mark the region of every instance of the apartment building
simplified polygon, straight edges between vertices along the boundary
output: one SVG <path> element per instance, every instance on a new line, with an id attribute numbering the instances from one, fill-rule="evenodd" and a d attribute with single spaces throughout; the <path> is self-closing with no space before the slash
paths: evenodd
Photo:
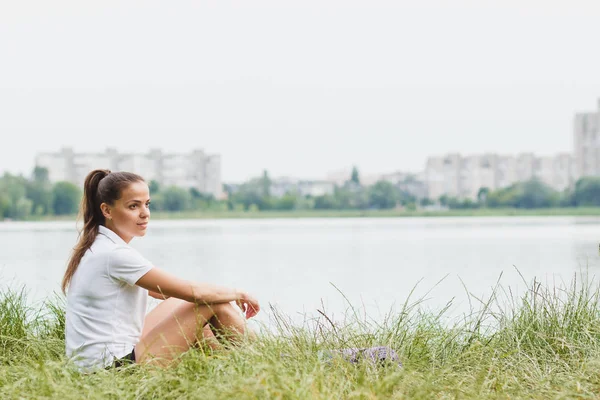
<path id="1" fill-rule="evenodd" d="M 558 191 L 562 191 L 573 185 L 576 179 L 575 161 L 571 154 L 567 153 L 562 153 L 552 156 L 540 157 L 535 160 L 535 170 L 534 175 L 543 182 Z"/>
<path id="2" fill-rule="evenodd" d="M 211 194 L 217 198 L 222 198 L 221 167 L 221 155 L 208 155 L 202 150 L 193 150 L 188 153 L 164 153 L 159 149 L 153 149 L 144 154 L 136 153 L 119 153 L 115 148 L 107 148 L 104 153 L 76 153 L 70 148 L 64 148 L 57 152 L 37 154 L 35 161 L 36 166 L 47 168 L 51 182 L 68 181 L 80 186 L 84 183 L 85 177 L 91 170 L 99 168 L 109 169 L 113 171 L 127 171 L 136 173 L 144 177 L 146 181 L 155 180 L 161 187 L 176 186 L 194 188 L 203 193 Z"/>
<path id="3" fill-rule="evenodd" d="M 479 191 L 482 187 L 496 187 L 496 169 L 498 156 L 494 154 L 484 154 L 482 155 L 472 155 L 461 159 L 459 163 L 460 167 L 459 174 L 459 182 L 458 197 L 463 198 L 477 199 Z"/>
<path id="4" fill-rule="evenodd" d="M 427 159 L 425 173 L 425 177 L 428 188 L 428 197 L 436 199 L 445 194 L 452 197 L 461 197 L 460 185 L 461 163 L 461 156 L 457 152 L 440 157 L 431 157 Z"/>
<path id="5" fill-rule="evenodd" d="M 498 155 L 496 160 L 495 181 L 495 187 L 507 187 L 513 184 L 519 180 L 519 171 L 518 166 L 521 162 L 518 160 L 522 160 L 523 155 L 514 156 L 502 155 Z"/>
<path id="6" fill-rule="evenodd" d="M 454 197 L 476 200 L 480 189 L 485 187 L 491 190 L 507 187 L 517 182 L 522 182 L 535 178 L 539 179 L 556 190 L 561 191 L 571 186 L 575 180 L 575 160 L 569 153 L 561 153 L 556 155 L 539 157 L 531 153 L 523 153 L 516 156 L 492 154 L 471 155 L 464 157 L 456 153 L 438 157 L 431 157 L 427 160 L 425 174 L 429 198 L 436 199 L 443 195 Z"/>

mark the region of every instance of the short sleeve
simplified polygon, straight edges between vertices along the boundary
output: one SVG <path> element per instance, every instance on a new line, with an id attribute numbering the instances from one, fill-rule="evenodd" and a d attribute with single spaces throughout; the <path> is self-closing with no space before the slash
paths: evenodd
<path id="1" fill-rule="evenodd" d="M 111 252 L 108 264 L 108 274 L 114 279 L 125 282 L 132 286 L 153 267 L 152 263 L 146 259 L 135 250 L 129 247 L 119 247 Z"/>

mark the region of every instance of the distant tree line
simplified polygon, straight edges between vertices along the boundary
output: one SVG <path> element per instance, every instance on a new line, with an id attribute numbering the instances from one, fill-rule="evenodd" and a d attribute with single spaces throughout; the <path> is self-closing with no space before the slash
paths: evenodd
<path id="1" fill-rule="evenodd" d="M 0 218 L 20 220 L 33 216 L 56 215 L 65 215 L 75 213 L 78 208 L 81 197 L 81 189 L 69 182 L 58 182 L 52 185 L 48 178 L 48 171 L 44 168 L 35 167 L 32 179 L 27 179 L 22 176 L 17 176 L 7 173 L 0 177 Z"/>
<path id="2" fill-rule="evenodd" d="M 335 186 L 333 193 L 315 196 L 302 194 L 297 188 L 290 190 L 282 196 L 271 195 L 272 183 L 267 172 L 240 185 L 224 185 L 227 200 L 218 200 L 212 195 L 201 192 L 194 188 L 186 189 L 174 186 L 162 187 L 155 181 L 149 182 L 153 210 L 170 212 L 191 211 L 257 211 L 278 210 L 282 211 L 303 210 L 354 210 L 402 208 L 409 210 L 435 205 L 455 209 L 496 208 L 534 208 L 600 206 L 600 177 L 585 177 L 578 180 L 573 189 L 558 192 L 537 179 L 516 183 L 508 187 L 492 191 L 485 187 L 480 189 L 476 199 L 461 199 L 444 195 L 437 199 L 417 198 L 393 183 L 382 180 L 368 186 L 361 184 L 358 171 L 355 167 L 346 183 Z M 75 214 L 78 210 L 83 190 L 70 182 L 50 182 L 46 168 L 35 167 L 31 179 L 6 173 L 0 179 L 0 219 L 21 220 L 44 216 Z"/>
<path id="3" fill-rule="evenodd" d="M 234 188 L 229 185 L 225 185 L 225 190 L 228 195 L 228 209 L 239 210 L 278 210 L 282 211 L 315 209 L 320 210 L 381 209 L 388 209 L 400 206 L 406 206 L 416 208 L 416 198 L 412 195 L 390 182 L 382 180 L 368 187 L 361 185 L 358 171 L 355 166 L 349 178 L 344 184 L 335 186 L 333 193 L 315 196 L 303 194 L 297 189 L 289 191 L 282 196 L 272 196 L 271 191 L 272 183 L 266 170 L 260 178 L 256 178 Z"/>
<path id="4" fill-rule="evenodd" d="M 563 191 L 557 191 L 537 179 L 516 183 L 510 186 L 492 191 L 485 187 L 480 189 L 476 200 L 466 199 L 458 199 L 454 197 L 442 196 L 438 199 L 441 205 L 453 209 L 488 208 L 515 208 L 526 209 L 560 207 L 581 207 L 585 206 L 592 207 L 600 206 L 600 177 L 583 177 L 576 182 L 573 189 L 567 189 Z"/>
<path id="5" fill-rule="evenodd" d="M 0 179 L 0 219 L 24 220 L 32 217 L 70 215 L 77 214 L 82 196 L 82 189 L 73 183 L 63 181 L 52 184 L 49 180 L 48 170 L 37 166 L 33 172 L 31 179 L 6 173 Z M 194 188 L 188 189 L 172 186 L 163 189 L 154 181 L 149 181 L 149 188 L 152 195 L 152 209 L 163 211 L 174 211 L 212 209 L 217 208 L 222 209 L 228 206 L 217 202 L 212 195 L 203 194 Z"/>

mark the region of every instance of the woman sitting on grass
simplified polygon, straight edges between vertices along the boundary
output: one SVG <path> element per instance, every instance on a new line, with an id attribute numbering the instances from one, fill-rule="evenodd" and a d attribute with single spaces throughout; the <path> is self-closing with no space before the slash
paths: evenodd
<path id="1" fill-rule="evenodd" d="M 80 212 L 84 223 L 83 231 L 70 259 L 62 283 L 62 288 L 67 294 L 66 325 L 66 353 L 83 371 L 99 367 L 119 366 L 127 362 L 154 362 L 166 364 L 202 340 L 214 348 L 221 345 L 218 339 L 235 342 L 248 333 L 245 319 L 253 317 L 259 310 L 259 302 L 246 292 L 213 285 L 182 280 L 156 267 L 127 244 L 135 237 L 145 235 L 150 215 L 149 189 L 143 178 L 133 173 L 104 170 L 94 170 L 86 176 Z M 146 315 L 147 295 L 164 300 Z M 245 313 L 245 317 L 230 302 L 235 302 Z"/>

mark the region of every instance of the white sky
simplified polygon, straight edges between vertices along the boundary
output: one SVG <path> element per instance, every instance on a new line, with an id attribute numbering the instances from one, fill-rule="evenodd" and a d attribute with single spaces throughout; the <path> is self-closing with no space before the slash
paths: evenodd
<path id="1" fill-rule="evenodd" d="M 574 112 L 598 110 L 600 94 L 600 3 L 596 0 L 525 0 L 303 1 L 132 1 L 0 0 L 0 172 L 31 173 L 36 152 L 54 152 L 67 145 L 77 152 L 103 152 L 106 147 L 143 153 L 157 146 L 168 152 L 186 152 L 195 147 L 222 154 L 224 182 L 241 181 L 269 169 L 270 175 L 321 178 L 334 171 L 357 165 L 362 174 L 423 169 L 427 156 L 456 151 L 466 154 L 485 152 L 515 153 L 526 151 L 548 154 L 572 150 L 572 124 Z"/>

